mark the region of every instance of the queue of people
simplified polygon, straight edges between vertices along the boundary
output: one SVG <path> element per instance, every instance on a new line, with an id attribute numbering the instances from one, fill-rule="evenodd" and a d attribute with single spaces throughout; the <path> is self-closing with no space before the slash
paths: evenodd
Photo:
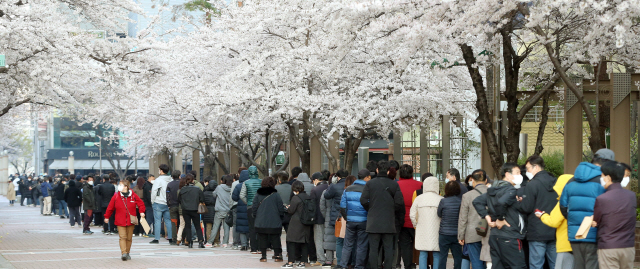
<path id="1" fill-rule="evenodd" d="M 543 158 L 536 155 L 529 157 L 524 166 L 506 162 L 499 172 L 499 177 L 491 181 L 484 170 L 476 170 L 463 181 L 459 171 L 453 168 L 447 171 L 442 182 L 428 172 L 415 179 L 413 167 L 393 161 L 371 161 L 354 176 L 343 169 L 331 174 L 326 170 L 314 173 L 310 177 L 298 167 L 292 168 L 291 175 L 283 171 L 260 179 L 257 167 L 240 168 L 237 174 L 223 175 L 219 181 L 209 176 L 198 182 L 195 172 L 184 174 L 161 163 L 159 176 L 118 179 L 116 175 L 76 177 L 62 177 L 54 182 L 51 178 L 11 182 L 22 193 L 30 194 L 34 188 L 37 195 L 26 195 L 27 205 L 43 205 L 42 214 L 68 217 L 71 227 L 83 225 L 83 234 L 91 235 L 90 224 L 101 227 L 105 236 L 118 232 L 123 261 L 130 260 L 132 236 L 153 237 L 151 244 L 158 244 L 164 238 L 172 245 L 182 245 L 192 248 L 197 241 L 197 248 L 218 247 L 250 252 L 261 256 L 260 262 L 269 262 L 267 251 L 273 250 L 272 260 L 283 263 L 282 268 L 304 268 L 308 266 L 321 266 L 325 268 L 444 269 L 450 259 L 454 269 L 515 268 L 589 269 L 598 268 L 633 268 L 636 209 L 636 194 L 623 188 L 628 184 L 631 169 L 628 165 L 616 162 L 612 150 L 604 149 L 597 151 L 591 163 L 582 162 L 573 174 L 557 177 L 546 171 Z M 138 221 L 145 218 L 151 228 L 147 234 Z M 580 229 L 584 222 L 592 220 L 588 232 Z M 286 245 L 281 244 L 283 229 Z M 53 200 L 57 206 L 50 209 Z"/>

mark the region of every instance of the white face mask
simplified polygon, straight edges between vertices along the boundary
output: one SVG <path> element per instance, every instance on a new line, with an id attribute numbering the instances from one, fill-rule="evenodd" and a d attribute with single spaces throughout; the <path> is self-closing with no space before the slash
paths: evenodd
<path id="1" fill-rule="evenodd" d="M 621 185 L 622 187 L 626 187 L 628 185 L 630 181 L 630 177 L 624 177 L 622 181 L 621 180 Z"/>
<path id="2" fill-rule="evenodd" d="M 93 186 L 93 183 L 95 182 L 91 181 L 88 181 L 88 184 Z"/>
<path id="3" fill-rule="evenodd" d="M 124 190 L 124 185 L 118 185 L 118 191 L 121 192 Z"/>
<path id="4" fill-rule="evenodd" d="M 603 177 L 601 177 L 600 180 L 601 185 L 604 187 L 606 186 L 606 182 L 605 182 Z"/>
<path id="5" fill-rule="evenodd" d="M 518 189 L 520 188 L 523 181 L 523 176 L 521 175 L 513 175 L 513 183 L 516 185 L 514 186 L 517 190 Z"/>
<path id="6" fill-rule="evenodd" d="M 526 176 L 530 179 L 529 180 L 533 179 L 534 175 L 532 173 L 528 172 L 526 172 Z"/>
<path id="7" fill-rule="evenodd" d="M 449 182 L 449 178 L 445 178 L 445 184 Z"/>

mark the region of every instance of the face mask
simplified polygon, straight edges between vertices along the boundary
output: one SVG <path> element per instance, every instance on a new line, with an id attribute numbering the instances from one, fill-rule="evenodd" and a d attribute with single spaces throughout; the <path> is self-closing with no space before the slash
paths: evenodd
<path id="1" fill-rule="evenodd" d="M 621 180 L 621 185 L 622 187 L 626 187 L 630 181 L 630 178 L 628 177 L 624 177 L 622 181 Z"/>
<path id="2" fill-rule="evenodd" d="M 605 182 L 603 177 L 602 178 L 601 176 L 600 181 L 601 184 L 604 188 L 606 184 L 606 182 Z"/>
<path id="3" fill-rule="evenodd" d="M 121 192 L 123 191 L 124 187 L 124 185 L 118 185 L 118 191 Z"/>
<path id="4" fill-rule="evenodd" d="M 449 181 L 449 178 L 445 178 L 445 183 L 446 185 Z"/>
<path id="5" fill-rule="evenodd" d="M 518 186 L 520 186 L 522 184 L 523 180 L 523 176 L 521 175 L 513 175 L 513 183 Z"/>
<path id="6" fill-rule="evenodd" d="M 89 185 L 93 185 L 94 182 L 92 181 L 88 181 L 88 182 Z"/>
<path id="7" fill-rule="evenodd" d="M 530 180 L 533 179 L 534 175 L 532 173 L 528 172 L 526 172 L 526 175 Z"/>

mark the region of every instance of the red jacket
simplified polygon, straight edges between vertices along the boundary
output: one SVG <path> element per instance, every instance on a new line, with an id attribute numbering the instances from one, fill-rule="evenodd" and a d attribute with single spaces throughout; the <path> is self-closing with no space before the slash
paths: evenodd
<path id="1" fill-rule="evenodd" d="M 128 198 L 123 198 L 120 192 L 116 192 L 113 196 L 104 215 L 105 219 L 108 219 L 115 210 L 115 215 L 114 224 L 117 226 L 132 226 L 129 215 L 136 216 L 136 205 L 140 212 L 145 212 L 145 206 L 142 200 L 131 190 Z M 127 207 L 129 211 L 128 215 L 126 211 Z M 125 203 L 127 204 L 125 208 Z"/>
<path id="2" fill-rule="evenodd" d="M 410 211 L 413 201 L 413 193 L 417 190 L 421 189 L 422 183 L 413 179 L 408 179 L 400 178 L 397 182 L 403 195 L 405 208 L 405 221 L 403 227 L 408 228 L 414 228 L 410 218 Z"/>

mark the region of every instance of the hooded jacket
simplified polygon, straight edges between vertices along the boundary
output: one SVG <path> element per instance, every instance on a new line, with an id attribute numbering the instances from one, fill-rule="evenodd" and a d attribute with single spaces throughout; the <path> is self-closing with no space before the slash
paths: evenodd
<path id="1" fill-rule="evenodd" d="M 133 225 L 131 222 L 130 216 L 136 216 L 136 205 L 139 209 L 139 212 L 145 212 L 146 209 L 142 200 L 133 192 L 129 191 L 127 197 L 123 196 L 121 192 L 117 192 L 113 197 L 110 202 L 104 214 L 105 219 L 109 219 L 113 213 L 114 217 L 114 224 L 117 226 L 129 226 Z"/>
<path id="2" fill-rule="evenodd" d="M 297 179 L 299 181 L 303 183 L 304 187 L 304 191 L 307 193 L 311 193 L 311 191 L 314 187 L 314 186 L 311 180 L 307 174 L 305 173 L 300 173 Z"/>
<path id="3" fill-rule="evenodd" d="M 275 188 L 265 188 L 267 187 L 258 189 L 253 202 L 255 210 L 252 210 L 253 217 L 255 218 L 255 229 L 257 233 L 272 234 L 282 234 L 282 220 L 285 213 L 285 209 L 280 196 Z"/>
<path id="4" fill-rule="evenodd" d="M 95 210 L 96 208 L 95 201 L 95 197 L 93 189 L 93 185 L 91 185 L 87 183 L 86 182 L 83 186 L 82 196 L 84 201 L 83 206 L 84 210 Z"/>
<path id="5" fill-rule="evenodd" d="M 227 186 L 226 184 L 222 184 L 217 187 L 213 193 L 214 197 L 216 200 L 215 207 L 215 211 L 218 212 L 224 212 L 225 214 L 230 210 L 231 204 L 230 206 L 231 198 L 231 187 Z"/>
<path id="6" fill-rule="evenodd" d="M 340 203 L 340 207 L 341 215 L 349 222 L 367 222 L 367 212 L 361 204 L 360 199 L 363 190 L 366 183 L 364 180 L 359 179 L 354 181 L 352 185 L 346 188 L 342 195 Z"/>
<path id="7" fill-rule="evenodd" d="M 336 242 L 337 238 L 335 236 L 335 220 L 330 219 L 331 212 L 331 208 L 333 204 L 333 199 L 326 199 L 325 195 L 328 190 L 327 188 L 320 196 L 320 205 L 319 203 L 320 210 L 324 216 L 325 221 L 324 224 L 323 249 L 327 250 L 331 250 L 336 251 Z"/>
<path id="8" fill-rule="evenodd" d="M 569 242 L 581 242 L 596 243 L 597 227 L 591 227 L 585 239 L 576 239 L 575 236 L 584 218 L 593 215 L 596 198 L 606 191 L 599 182 L 601 174 L 600 167 L 590 163 L 583 162 L 578 165 L 575 172 L 574 178 L 569 181 L 565 187 L 560 198 L 560 210 L 567 219 Z"/>
<path id="9" fill-rule="evenodd" d="M 43 197 L 49 197 L 50 195 L 49 193 L 52 189 L 51 185 L 46 181 L 44 181 L 41 185 L 41 192 Z"/>
<path id="10" fill-rule="evenodd" d="M 208 210 L 208 212 L 204 214 L 202 214 L 202 218 L 203 222 L 208 223 L 213 223 L 214 221 L 216 211 L 215 209 L 216 199 L 213 194 L 213 193 L 216 188 L 214 184 L 211 184 L 215 181 L 210 181 L 209 185 L 205 186 L 204 189 L 203 193 L 204 197 L 204 202 Z M 229 202 L 231 201 L 230 197 L 228 197 Z"/>
<path id="11" fill-rule="evenodd" d="M 556 228 L 556 252 L 571 252 L 572 250 L 570 243 L 568 239 L 568 232 L 567 221 L 560 211 L 560 205 L 558 201 L 556 205 L 550 213 L 544 213 L 540 218 L 541 222 L 549 227 Z M 567 183 L 573 176 L 566 174 L 559 177 L 554 185 L 554 189 L 558 195 L 562 194 L 563 190 Z"/>
<path id="12" fill-rule="evenodd" d="M 167 205 L 167 196 L 166 198 L 167 190 L 167 185 L 172 181 L 171 177 L 165 174 L 166 175 L 161 175 L 155 179 L 151 192 L 151 204 L 155 203 L 165 205 Z"/>
<path id="13" fill-rule="evenodd" d="M 412 223 L 415 228 L 415 246 L 416 250 L 425 251 L 439 251 L 439 228 L 441 219 L 437 213 L 437 209 L 440 202 L 443 198 L 438 194 L 439 190 L 439 183 L 437 178 L 433 177 L 427 177 L 423 183 L 423 193 L 414 200 L 410 209 L 410 218 Z"/>
<path id="14" fill-rule="evenodd" d="M 491 228 L 491 234 L 503 238 L 524 239 L 526 234 L 526 229 L 524 219 L 519 210 L 516 197 L 517 190 L 509 182 L 502 180 L 495 180 L 491 188 L 488 189 L 486 193 L 476 198 L 472 203 L 479 215 L 483 218 L 488 214 L 493 221 L 500 220 L 506 220 L 510 227 L 505 225 L 500 229 L 497 227 Z"/>
<path id="15" fill-rule="evenodd" d="M 291 216 L 291 218 L 286 236 L 286 242 L 307 243 L 311 242 L 311 226 L 305 225 L 301 223 L 301 215 L 304 209 L 303 200 L 311 199 L 309 195 L 304 192 L 302 192 L 293 197 L 287 211 Z"/>
<path id="16" fill-rule="evenodd" d="M 54 192 L 56 200 L 64 200 L 64 196 L 65 186 L 66 188 L 65 184 L 60 183 L 55 187 Z M 22 193 L 22 190 L 21 191 Z"/>
<path id="17" fill-rule="evenodd" d="M 244 182 L 246 182 L 249 178 L 249 170 L 244 170 L 240 172 L 238 183 L 233 191 L 232 196 L 233 201 L 237 202 L 236 214 L 237 214 L 236 222 L 236 226 L 238 233 L 249 233 L 249 227 L 247 211 L 247 206 L 240 198 L 240 192 Z"/>
<path id="18" fill-rule="evenodd" d="M 340 208 L 340 202 L 343 192 L 345 188 L 345 184 L 346 178 L 342 178 L 336 183 L 329 186 L 324 195 L 325 199 L 332 201 L 332 205 L 330 209 L 330 214 L 326 215 L 329 219 L 329 225 L 335 226 L 335 222 L 340 216 L 339 210 Z"/>
<path id="19" fill-rule="evenodd" d="M 556 205 L 559 195 L 554 189 L 557 179 L 547 171 L 540 171 L 528 182 L 522 195 L 523 199 L 520 203 L 521 210 L 523 213 L 528 215 L 527 220 L 527 239 L 531 241 L 551 241 L 556 239 L 555 233 L 557 229 L 543 224 L 539 218 L 534 213 L 536 209 L 547 212 L 551 212 Z"/>
<path id="20" fill-rule="evenodd" d="M 70 181 L 69 182 L 69 187 L 66 191 L 65 189 L 64 199 L 67 203 L 68 207 L 78 207 L 81 205 L 82 201 L 82 193 L 80 189 L 75 186 L 76 182 L 72 180 Z"/>
<path id="21" fill-rule="evenodd" d="M 240 194 L 240 199 L 247 204 L 248 207 L 252 207 L 253 199 L 257 191 L 261 186 L 262 181 L 259 177 L 259 174 L 256 166 L 252 166 L 248 168 L 249 177 L 250 179 L 243 183 Z"/>

